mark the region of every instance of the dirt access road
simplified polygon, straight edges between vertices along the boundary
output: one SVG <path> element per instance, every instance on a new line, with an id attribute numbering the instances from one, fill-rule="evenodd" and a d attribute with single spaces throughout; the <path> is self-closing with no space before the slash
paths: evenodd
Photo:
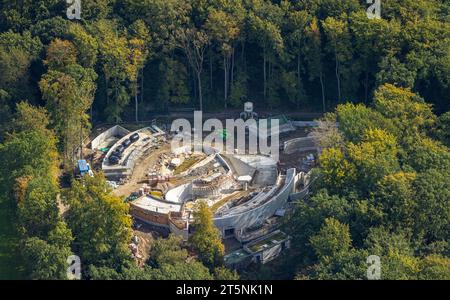
<path id="1" fill-rule="evenodd" d="M 150 153 L 142 155 L 144 156 L 136 162 L 135 167 L 131 176 L 127 182 L 123 185 L 119 185 L 119 186 L 115 191 L 114 189 L 114 194 L 118 196 L 123 196 L 127 197 L 133 192 L 137 192 L 142 186 L 141 182 L 147 178 L 147 173 L 150 167 L 156 164 L 159 158 L 159 154 L 170 151 L 170 143 L 164 143 L 159 149 L 153 150 L 152 149 Z"/>

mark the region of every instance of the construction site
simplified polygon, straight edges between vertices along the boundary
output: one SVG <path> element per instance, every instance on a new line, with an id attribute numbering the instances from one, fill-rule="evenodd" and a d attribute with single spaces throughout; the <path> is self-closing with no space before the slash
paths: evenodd
<path id="1" fill-rule="evenodd" d="M 307 195 L 310 182 L 310 170 L 314 166 L 317 152 L 312 139 L 308 135 L 313 125 L 308 122 L 292 122 L 284 118 L 281 123 L 279 160 L 264 154 L 228 153 L 212 147 L 183 147 L 172 150 L 170 143 L 174 133 L 163 130 L 156 124 L 131 132 L 120 126 L 114 126 L 100 133 L 90 144 L 97 161 L 90 162 L 104 173 L 115 194 L 124 198 L 130 204 L 130 213 L 136 222 L 164 235 L 170 233 L 181 236 L 186 241 L 195 230 L 193 224 L 193 212 L 198 202 L 203 201 L 207 203 L 213 214 L 213 222 L 222 235 L 226 249 L 225 263 L 230 267 L 238 269 L 252 262 L 265 263 L 273 259 L 290 246 L 290 237 L 279 230 L 280 219 L 285 215 L 291 201 L 299 200 Z"/>

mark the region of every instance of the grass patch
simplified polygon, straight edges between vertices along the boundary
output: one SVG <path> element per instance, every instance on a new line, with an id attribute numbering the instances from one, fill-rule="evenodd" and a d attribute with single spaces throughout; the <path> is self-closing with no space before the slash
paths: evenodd
<path id="1" fill-rule="evenodd" d="M 176 175 L 178 175 L 184 172 L 190 168 L 192 166 L 198 162 L 201 161 L 202 158 L 200 157 L 196 157 L 192 156 L 184 160 L 182 164 L 175 169 L 173 174 Z"/>
<path id="2" fill-rule="evenodd" d="M 248 248 L 253 252 L 258 252 L 262 250 L 263 250 L 262 246 L 267 245 L 269 249 L 271 247 L 276 244 L 275 243 L 274 241 L 278 242 L 282 241 L 287 237 L 286 234 L 282 233 L 283 232 L 279 232 L 266 238 L 253 245 L 252 245 Z"/>
<path id="3" fill-rule="evenodd" d="M 242 192 L 234 193 L 233 194 L 223 198 L 212 205 L 211 208 L 212 213 L 214 213 L 222 206 L 228 202 L 233 199 L 238 199 L 243 196 L 248 195 L 248 192 L 246 191 L 240 191 Z"/>

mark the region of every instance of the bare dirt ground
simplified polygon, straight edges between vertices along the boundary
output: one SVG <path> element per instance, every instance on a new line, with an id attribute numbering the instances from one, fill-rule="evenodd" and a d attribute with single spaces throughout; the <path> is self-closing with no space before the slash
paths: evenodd
<path id="1" fill-rule="evenodd" d="M 156 164 L 159 158 L 162 153 L 170 151 L 170 143 L 161 145 L 160 148 L 143 155 L 141 159 L 137 161 L 131 176 L 125 184 L 119 186 L 113 193 L 118 196 L 129 196 L 132 192 L 136 192 L 143 185 L 143 181 L 147 179 L 147 174 L 149 169 Z M 138 258 L 136 258 L 138 265 L 142 267 L 148 259 L 152 245 L 155 239 L 162 235 L 145 224 L 138 221 L 135 221 L 133 228 L 133 234 L 139 238 L 138 249 Z"/>
<path id="2" fill-rule="evenodd" d="M 151 247 L 155 238 L 156 238 L 157 233 L 154 232 L 149 230 L 145 230 L 145 228 L 141 228 L 138 230 L 133 230 L 133 235 L 137 236 L 139 239 L 138 251 L 139 257 L 138 262 L 141 267 L 148 260 L 150 253 Z"/>
<path id="3" fill-rule="evenodd" d="M 142 181 L 146 180 L 146 176 L 148 171 L 150 167 L 157 163 L 160 154 L 165 152 L 170 151 L 170 144 L 167 143 L 163 145 L 158 149 L 150 152 L 148 155 L 144 155 L 137 163 L 136 161 L 135 167 L 131 176 L 128 180 L 124 185 L 120 185 L 115 191 L 114 189 L 114 194 L 118 196 L 129 196 L 133 192 L 137 192 L 142 185 Z"/>

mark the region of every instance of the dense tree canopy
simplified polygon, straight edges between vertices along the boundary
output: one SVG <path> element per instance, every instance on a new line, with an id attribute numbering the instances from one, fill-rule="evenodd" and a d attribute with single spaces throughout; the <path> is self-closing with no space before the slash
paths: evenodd
<path id="1" fill-rule="evenodd" d="M 240 108 L 245 101 L 253 101 L 260 112 L 289 111 L 326 113 L 312 134 L 320 148 L 319 166 L 313 171 L 316 178 L 311 197 L 299 203 L 285 225 L 292 238 L 294 257 L 288 263 L 300 279 L 360 279 L 365 277 L 367 255 L 380 255 L 385 265 L 382 279 L 449 279 L 450 185 L 450 43 L 449 2 L 436 0 L 393 0 L 384 2 L 380 19 L 371 19 L 366 16 L 367 3 L 356 0 L 318 0 L 298 1 L 276 0 L 101 0 L 83 1 L 82 20 L 68 20 L 66 16 L 67 2 L 58 0 L 20 1 L 0 0 L 0 194 L 5 197 L 21 241 L 20 248 L 30 279 L 65 279 L 66 259 L 72 252 L 80 255 L 87 267 L 82 273 L 91 279 L 236 279 L 237 275 L 221 266 L 224 249 L 207 206 L 200 206 L 196 212 L 195 232 L 187 245 L 173 237 L 155 242 L 145 267 L 139 269 L 130 257 L 131 219 L 123 199 L 113 196 L 102 175 L 74 181 L 62 191 L 58 179 L 63 173 L 70 174 L 93 123 L 148 120 L 152 114 L 166 113 L 171 110 L 198 108 L 213 112 L 229 108 Z M 61 199 L 68 205 L 67 214 L 62 218 Z M 198 255 L 198 260 L 189 256 L 185 246 Z"/>
<path id="2" fill-rule="evenodd" d="M 0 163 L 3 174 L 0 178 L 0 186 L 3 193 L 15 200 L 13 204 L 17 220 L 16 225 L 23 241 L 18 245 L 23 258 L 29 279 L 66 279 L 67 259 L 71 254 L 72 233 L 59 215 L 57 196 L 59 189 L 57 182 L 57 173 L 58 155 L 56 145 L 56 137 L 54 133 L 49 127 L 50 122 L 48 113 L 43 109 L 22 102 L 17 105 L 17 111 L 13 119 L 14 131 L 7 138 L 4 144 L 0 144 Z"/>
<path id="3" fill-rule="evenodd" d="M 424 96 L 440 113 L 448 110 L 449 79 L 448 70 L 450 65 L 448 23 L 445 17 L 449 3 L 431 0 L 415 2 L 408 1 L 408 8 L 400 1 L 391 1 L 383 5 L 382 19 L 369 19 L 366 15 L 367 4 L 357 1 L 293 1 L 245 0 L 203 2 L 194 0 L 187 1 L 169 0 L 124 1 L 100 0 L 83 5 L 82 22 L 72 22 L 66 19 L 64 3 L 60 1 L 44 1 L 22 3 L 2 1 L 2 21 L 0 25 L 0 64 L 5 71 L 0 76 L 0 87 L 9 93 L 21 100 L 25 98 L 37 100 L 36 86 L 41 74 L 45 72 L 38 62 L 46 60 L 41 47 L 52 45 L 58 39 L 72 42 L 77 53 L 77 62 L 85 68 L 93 68 L 99 77 L 96 81 L 98 88 L 94 103 L 95 120 L 117 121 L 126 118 L 141 119 L 147 111 L 163 111 L 181 104 L 200 107 L 200 99 L 205 109 L 209 110 L 241 105 L 247 98 L 253 101 L 261 108 L 281 107 L 308 110 L 329 110 L 342 101 L 369 102 L 376 88 L 385 83 L 410 88 Z M 17 88 L 28 80 L 35 83 L 25 89 Z M 54 46 L 47 49 L 47 53 L 57 50 Z M 163 72 L 159 72 L 160 66 L 165 66 Z M 72 55 L 63 58 L 74 60 Z M 70 46 L 64 51 L 73 51 Z"/>
<path id="4" fill-rule="evenodd" d="M 293 236 L 294 248 L 304 254 L 302 259 L 293 259 L 298 265 L 298 279 L 366 279 L 366 260 L 369 255 L 379 255 L 382 265 L 381 279 L 432 279 L 449 278 L 447 266 L 449 262 L 448 255 L 450 216 L 449 178 L 449 148 L 430 137 L 436 134 L 436 117 L 427 103 L 409 89 L 386 84 L 375 91 L 373 106 L 346 104 L 339 105 L 334 112 L 326 115 L 313 134 L 323 148 L 319 160 L 320 164 L 315 173 L 317 177 L 312 198 L 299 203 L 292 218 L 287 221 L 286 228 Z M 336 127 L 322 125 L 332 122 L 338 122 Z"/>
<path id="5" fill-rule="evenodd" d="M 131 236 L 131 217 L 128 213 L 128 204 L 124 203 L 121 198 L 115 196 L 110 193 L 110 189 L 103 176 L 99 175 L 93 178 L 87 177 L 82 182 L 78 181 L 74 181 L 71 189 L 67 191 L 64 197 L 66 202 L 70 207 L 67 213 L 67 222 L 75 236 L 74 243 L 75 252 L 82 258 L 85 264 L 89 265 L 113 267 L 119 266 L 131 256 L 128 246 Z"/>

